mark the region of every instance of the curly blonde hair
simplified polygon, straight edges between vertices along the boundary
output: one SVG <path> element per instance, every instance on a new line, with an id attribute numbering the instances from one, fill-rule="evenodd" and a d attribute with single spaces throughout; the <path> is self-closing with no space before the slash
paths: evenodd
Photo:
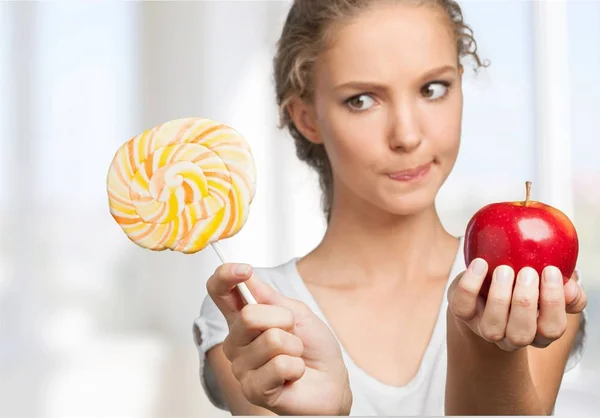
<path id="1" fill-rule="evenodd" d="M 296 96 L 305 101 L 311 101 L 313 92 L 312 77 L 313 67 L 318 55 L 328 42 L 328 30 L 332 24 L 354 17 L 375 4 L 384 1 L 401 1 L 419 5 L 427 5 L 441 8 L 447 16 L 456 38 L 456 46 L 459 58 L 472 57 L 475 63 L 474 69 L 488 65 L 480 60 L 477 50 L 477 45 L 470 27 L 464 23 L 462 9 L 455 0 L 294 0 L 277 43 L 277 50 L 273 61 L 276 96 L 276 100 L 279 107 L 280 128 L 287 128 L 294 139 L 298 158 L 317 171 L 322 192 L 322 208 L 329 222 L 333 197 L 333 179 L 331 165 L 323 145 L 310 142 L 299 132 L 290 116 L 287 107 L 292 97 Z"/>

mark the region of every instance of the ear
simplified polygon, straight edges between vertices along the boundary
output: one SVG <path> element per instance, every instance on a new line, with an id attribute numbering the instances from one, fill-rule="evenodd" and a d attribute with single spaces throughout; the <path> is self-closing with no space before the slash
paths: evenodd
<path id="1" fill-rule="evenodd" d="M 287 105 L 288 112 L 297 130 L 309 141 L 316 144 L 321 144 L 323 143 L 318 132 L 314 107 L 296 96 L 294 96 Z"/>
<path id="2" fill-rule="evenodd" d="M 462 77 L 464 73 L 464 66 L 461 64 L 459 64 L 458 67 L 459 76 Z"/>

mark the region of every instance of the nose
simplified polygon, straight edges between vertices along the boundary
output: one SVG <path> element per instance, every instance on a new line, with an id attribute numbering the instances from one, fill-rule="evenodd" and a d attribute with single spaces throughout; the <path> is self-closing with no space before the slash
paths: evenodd
<path id="1" fill-rule="evenodd" d="M 422 142 L 423 137 L 417 109 L 415 104 L 405 103 L 396 108 L 391 117 L 391 128 L 389 136 L 390 149 L 395 150 L 400 150 L 406 152 L 410 152 L 419 147 Z"/>

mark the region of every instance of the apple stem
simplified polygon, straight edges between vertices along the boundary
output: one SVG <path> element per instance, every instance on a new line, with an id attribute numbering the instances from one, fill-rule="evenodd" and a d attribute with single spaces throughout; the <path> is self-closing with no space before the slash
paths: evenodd
<path id="1" fill-rule="evenodd" d="M 530 200 L 531 184 L 532 184 L 531 181 L 526 181 L 526 195 L 525 206 L 528 206 Z"/>

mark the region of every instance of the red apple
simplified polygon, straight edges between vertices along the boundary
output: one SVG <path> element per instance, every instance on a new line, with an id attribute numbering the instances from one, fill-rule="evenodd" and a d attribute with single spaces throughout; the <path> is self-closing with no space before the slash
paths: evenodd
<path id="1" fill-rule="evenodd" d="M 516 274 L 523 268 L 527 266 L 536 270 L 540 276 L 545 267 L 551 265 L 559 268 L 562 273 L 564 284 L 568 281 L 575 269 L 579 248 L 577 232 L 570 219 L 561 211 L 551 206 L 530 199 L 531 182 L 526 181 L 526 199 L 522 201 L 492 203 L 482 208 L 474 214 L 467 226 L 465 236 L 464 255 L 467 266 L 476 258 L 483 258 L 488 264 L 488 272 L 481 292 L 482 296 L 487 297 L 493 270 L 500 265 L 507 265 L 513 268 Z"/>

